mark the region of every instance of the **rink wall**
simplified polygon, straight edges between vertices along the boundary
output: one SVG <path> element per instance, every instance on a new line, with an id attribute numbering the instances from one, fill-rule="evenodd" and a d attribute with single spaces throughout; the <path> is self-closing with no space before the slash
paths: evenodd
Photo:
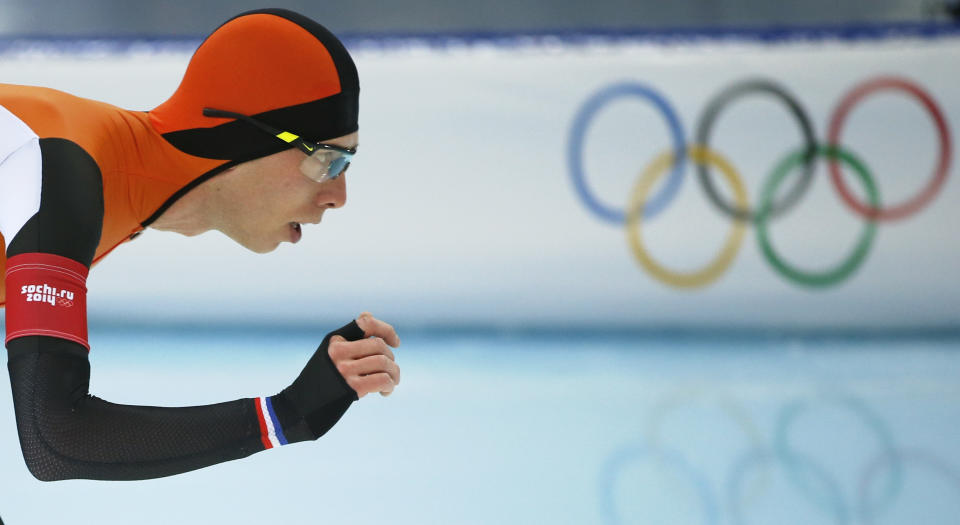
<path id="1" fill-rule="evenodd" d="M 960 126 L 960 35 L 953 31 L 836 34 L 815 32 L 796 34 L 620 34 L 501 37 L 350 39 L 361 77 L 361 147 L 348 178 L 348 206 L 328 214 L 321 226 L 307 227 L 302 242 L 267 255 L 249 254 L 216 232 L 190 238 L 151 230 L 118 250 L 91 272 L 89 301 L 93 318 L 118 322 L 184 321 L 217 322 L 340 320 L 366 310 L 407 325 L 557 325 L 925 328 L 960 326 L 960 188 L 955 150 Z M 0 82 L 47 86 L 141 111 L 155 107 L 174 91 L 197 40 L 7 41 L 0 45 Z M 662 159 L 659 178 L 653 160 L 669 152 L 684 152 L 681 165 Z M 781 176 L 769 199 L 771 213 L 761 213 L 764 192 Z M 753 214 L 735 213 L 737 198 L 748 204 Z M 690 148 L 707 133 L 708 152 Z"/>

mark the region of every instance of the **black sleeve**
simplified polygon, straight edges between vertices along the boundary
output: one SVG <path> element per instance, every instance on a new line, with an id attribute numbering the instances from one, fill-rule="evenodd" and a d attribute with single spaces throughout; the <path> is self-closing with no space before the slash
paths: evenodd
<path id="1" fill-rule="evenodd" d="M 174 408 L 112 404 L 89 394 L 90 367 L 86 347 L 68 340 L 41 336 L 24 336 L 8 342 L 8 363 L 18 432 L 26 465 L 35 478 L 46 481 L 69 479 L 132 480 L 168 476 L 243 457 L 265 449 L 256 399 L 248 398 L 212 405 Z M 62 139 L 42 139 L 43 173 L 40 209 L 11 241 L 7 257 L 25 253 L 50 253 L 70 258 L 90 267 L 102 228 L 103 206 L 101 174 L 94 160 L 76 144 Z M 357 395 L 346 384 L 327 355 L 328 334 L 294 384 L 270 399 L 276 408 L 276 415 L 289 443 L 317 438 L 337 422 Z M 337 332 L 352 341 L 364 335 L 353 322 Z"/>

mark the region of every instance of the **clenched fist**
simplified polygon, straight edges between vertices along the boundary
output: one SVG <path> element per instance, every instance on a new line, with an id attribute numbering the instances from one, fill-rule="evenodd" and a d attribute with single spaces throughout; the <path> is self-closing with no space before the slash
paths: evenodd
<path id="1" fill-rule="evenodd" d="M 400 370 L 391 347 L 399 347 L 400 339 L 391 325 L 375 318 L 369 312 L 364 312 L 356 320 L 357 325 L 363 332 L 366 338 L 350 341 L 339 335 L 331 336 L 328 353 L 332 361 L 349 386 L 362 398 L 369 393 L 378 392 L 383 396 L 389 396 L 400 382 Z"/>
<path id="2" fill-rule="evenodd" d="M 372 392 L 380 392 L 384 397 L 392 393 L 400 379 L 400 371 L 391 348 L 399 346 L 399 339 L 393 327 L 365 312 L 354 321 L 328 334 L 321 343 L 293 383 L 278 394 L 270 398 L 288 442 L 315 440 L 324 434 L 340 419 L 352 402 Z"/>

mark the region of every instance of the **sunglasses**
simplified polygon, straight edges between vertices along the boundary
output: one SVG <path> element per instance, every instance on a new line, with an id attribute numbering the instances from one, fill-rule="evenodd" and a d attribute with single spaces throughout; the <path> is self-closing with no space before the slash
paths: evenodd
<path id="1" fill-rule="evenodd" d="M 300 164 L 300 171 L 310 179 L 317 182 L 322 182 L 335 179 L 346 172 L 356 151 L 356 147 L 350 149 L 332 145 L 307 141 L 295 134 L 287 131 L 282 131 L 247 115 L 211 108 L 203 108 L 203 115 L 208 117 L 237 119 L 251 124 L 263 131 L 272 135 L 281 140 L 298 148 L 308 156 Z"/>

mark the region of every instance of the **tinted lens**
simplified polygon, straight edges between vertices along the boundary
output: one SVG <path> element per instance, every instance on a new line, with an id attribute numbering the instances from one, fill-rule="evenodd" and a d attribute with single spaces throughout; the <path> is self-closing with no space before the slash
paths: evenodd
<path id="1" fill-rule="evenodd" d="M 334 179 L 345 171 L 351 160 L 353 155 L 349 153 L 325 149 L 320 149 L 313 154 L 305 158 L 301 164 L 301 170 L 305 176 L 317 182 L 323 182 L 327 180 Z"/>
<path id="2" fill-rule="evenodd" d="M 345 155 L 341 155 L 341 156 L 333 160 L 330 164 L 328 173 L 330 178 L 335 178 L 345 172 L 350 163 L 352 156 Z"/>

